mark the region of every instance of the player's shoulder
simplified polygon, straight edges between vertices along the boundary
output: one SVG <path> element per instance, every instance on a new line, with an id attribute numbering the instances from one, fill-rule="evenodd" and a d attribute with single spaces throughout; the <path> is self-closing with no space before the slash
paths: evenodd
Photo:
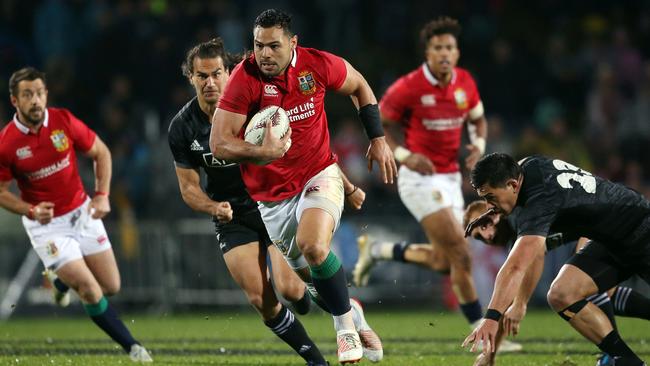
<path id="1" fill-rule="evenodd" d="M 176 114 L 171 120 L 168 128 L 168 132 L 176 131 L 182 128 L 193 119 L 195 113 L 194 108 L 194 103 L 198 103 L 196 97 L 194 97 L 183 106 Z"/>
<path id="2" fill-rule="evenodd" d="M 469 70 L 466 69 L 461 67 L 455 67 L 454 70 L 458 79 L 458 82 L 463 83 L 475 83 L 474 78 Z"/>
<path id="3" fill-rule="evenodd" d="M 307 62 L 317 62 L 321 61 L 323 57 L 333 56 L 335 57 L 339 57 L 328 51 L 307 47 L 297 47 L 296 50 L 297 54 L 298 62 L 302 61 Z"/>
<path id="4" fill-rule="evenodd" d="M 0 129 L 0 143 L 0 148 L 7 145 L 7 144 L 3 142 L 8 142 L 12 140 L 11 136 L 14 131 L 18 131 L 14 123 L 13 119 L 8 122 L 7 122 L 5 126 Z"/>

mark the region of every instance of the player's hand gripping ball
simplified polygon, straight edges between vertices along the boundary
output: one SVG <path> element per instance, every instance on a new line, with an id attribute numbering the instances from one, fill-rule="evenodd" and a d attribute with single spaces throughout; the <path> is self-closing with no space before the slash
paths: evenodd
<path id="1" fill-rule="evenodd" d="M 264 139 L 265 129 L 268 123 L 270 122 L 271 133 L 275 137 L 279 139 L 283 137 L 289 128 L 289 118 L 287 112 L 279 106 L 268 106 L 258 112 L 252 117 L 247 126 L 244 135 L 244 141 L 257 145 L 262 145 Z"/>

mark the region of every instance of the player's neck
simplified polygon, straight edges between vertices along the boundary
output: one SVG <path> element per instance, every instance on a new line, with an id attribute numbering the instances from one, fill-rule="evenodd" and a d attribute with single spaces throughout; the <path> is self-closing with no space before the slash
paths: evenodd
<path id="1" fill-rule="evenodd" d="M 433 76 L 437 81 L 439 85 L 443 87 L 448 85 L 451 82 L 453 74 L 452 72 L 446 73 L 442 73 L 435 71 L 427 62 L 427 66 L 429 70 Z"/>
<path id="2" fill-rule="evenodd" d="M 211 120 L 213 115 L 216 109 L 217 103 L 210 104 L 200 99 L 198 100 L 200 109 L 207 115 L 210 120 Z"/>

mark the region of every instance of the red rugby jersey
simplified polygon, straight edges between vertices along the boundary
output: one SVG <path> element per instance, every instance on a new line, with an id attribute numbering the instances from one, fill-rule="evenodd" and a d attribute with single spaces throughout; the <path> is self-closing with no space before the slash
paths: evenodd
<path id="1" fill-rule="evenodd" d="M 327 89 L 339 89 L 344 83 L 346 76 L 345 62 L 341 58 L 326 52 L 309 48 L 297 47 L 293 54 L 291 62 L 284 74 L 271 78 L 265 77 L 259 70 L 253 54 L 234 69 L 218 105 L 220 109 L 239 114 L 246 115 L 248 120 L 258 111 L 267 106 L 272 105 L 280 106 L 287 111 L 290 120 L 292 145 L 285 156 L 267 165 L 241 164 L 241 168 L 243 179 L 250 194 L 257 201 L 280 201 L 294 196 L 300 193 L 307 181 L 319 172 L 336 161 L 336 157 L 331 151 L 327 120 L 324 108 L 324 97 Z"/>
<path id="2" fill-rule="evenodd" d="M 96 134 L 66 109 L 46 108 L 45 119 L 39 131 L 35 134 L 17 120 L 17 116 L 0 131 L 0 182 L 16 179 L 23 200 L 34 205 L 45 200 L 55 203 L 54 216 L 59 216 L 68 212 L 81 205 L 87 197 L 78 172 L 75 150 L 86 152 L 91 148 L 95 140 Z"/>
<path id="3" fill-rule="evenodd" d="M 461 141 L 462 127 L 471 110 L 482 108 L 480 96 L 475 83 L 469 72 L 461 68 L 454 68 L 452 78 L 449 84 L 445 86 L 441 86 L 429 69 L 425 62 L 422 66 L 403 76 L 390 86 L 381 100 L 379 107 L 384 118 L 402 123 L 405 129 L 405 146 L 410 150 L 427 156 L 433 163 L 438 173 L 459 172 L 458 153 Z"/>

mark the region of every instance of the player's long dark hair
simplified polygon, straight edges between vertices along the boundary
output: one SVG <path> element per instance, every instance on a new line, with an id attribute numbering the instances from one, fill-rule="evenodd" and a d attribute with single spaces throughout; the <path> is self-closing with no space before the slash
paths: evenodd
<path id="1" fill-rule="evenodd" d="M 206 59 L 220 57 L 224 63 L 224 67 L 229 71 L 242 59 L 242 55 L 235 55 L 228 53 L 225 49 L 223 41 L 219 36 L 206 42 L 201 43 L 191 48 L 187 53 L 184 61 L 181 66 L 183 75 L 189 78 L 192 77 L 194 64 L 193 63 L 195 58 Z"/>
<path id="2" fill-rule="evenodd" d="M 483 187 L 486 183 L 490 186 L 495 188 L 500 187 L 504 187 L 506 183 L 509 179 L 518 179 L 522 171 L 520 165 L 509 155 L 501 153 L 492 153 L 485 156 L 478 161 L 471 173 L 471 184 L 476 189 Z"/>

